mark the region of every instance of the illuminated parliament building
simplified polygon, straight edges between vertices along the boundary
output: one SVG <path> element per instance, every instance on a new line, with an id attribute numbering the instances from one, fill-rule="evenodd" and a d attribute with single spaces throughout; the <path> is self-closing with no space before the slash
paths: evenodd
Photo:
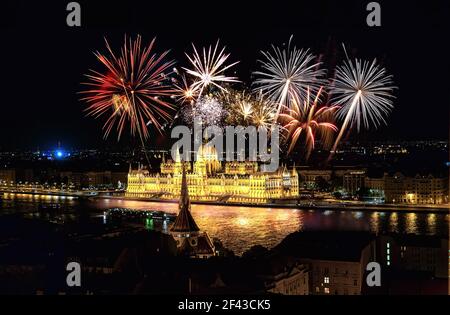
<path id="1" fill-rule="evenodd" d="M 260 172 L 258 163 L 245 161 L 237 162 L 227 162 L 223 164 L 219 161 L 217 152 L 213 147 L 201 146 L 192 165 L 187 162 L 187 181 L 190 197 L 194 200 L 230 202 L 264 203 L 273 199 L 296 198 L 299 194 L 299 178 L 295 167 L 289 172 L 285 166 L 281 167 L 275 172 Z M 175 160 L 165 161 L 163 157 L 160 173 L 152 173 L 140 166 L 134 170 L 130 168 L 126 196 L 133 197 L 175 199 L 179 198 L 182 176 L 182 163 L 179 152 L 177 149 Z"/>

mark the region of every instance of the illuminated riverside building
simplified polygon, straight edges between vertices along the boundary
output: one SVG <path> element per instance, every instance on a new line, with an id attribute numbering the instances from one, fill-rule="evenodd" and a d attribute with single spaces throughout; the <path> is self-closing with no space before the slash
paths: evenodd
<path id="1" fill-rule="evenodd" d="M 345 191 L 352 195 L 356 194 L 357 191 L 363 187 L 364 187 L 365 171 L 363 170 L 352 170 L 354 171 L 350 171 L 343 176 L 343 186 Z"/>
<path id="2" fill-rule="evenodd" d="M 272 199 L 289 198 L 296 198 L 299 194 L 299 183 L 298 174 L 294 167 L 290 172 L 285 166 L 272 173 L 261 172 L 257 162 L 242 161 L 238 162 L 225 162 L 224 169 L 214 148 L 201 146 L 198 151 L 195 162 L 187 164 L 187 180 L 190 197 L 194 200 L 264 203 Z M 126 196 L 137 197 L 174 199 L 179 196 L 182 176 L 182 163 L 178 150 L 174 161 L 162 161 L 160 173 L 151 173 L 147 170 L 140 167 L 136 170 L 129 170 Z"/>
<path id="3" fill-rule="evenodd" d="M 392 175 L 386 174 L 384 175 L 385 182 L 385 199 L 386 203 L 415 204 L 448 204 L 448 178 L 444 177 L 436 177 L 430 174 L 425 176 L 419 174 L 413 177 L 409 177 L 398 172 Z"/>

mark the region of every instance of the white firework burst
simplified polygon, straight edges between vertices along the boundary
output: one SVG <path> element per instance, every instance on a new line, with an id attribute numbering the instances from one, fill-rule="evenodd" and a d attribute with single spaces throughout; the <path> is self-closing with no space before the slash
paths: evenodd
<path id="1" fill-rule="evenodd" d="M 344 120 L 338 136 L 335 141 L 329 158 L 330 160 L 347 128 L 355 124 L 359 133 L 362 124 L 367 130 L 372 125 L 376 128 L 382 123 L 386 124 L 386 118 L 393 107 L 393 90 L 397 87 L 393 86 L 392 75 L 387 75 L 386 69 L 378 65 L 375 58 L 372 62 L 356 59 L 352 62 L 347 55 L 346 60 L 343 65 L 336 68 L 336 78 L 332 84 L 333 102 L 341 107 L 337 115 L 338 119 Z"/>
<path id="2" fill-rule="evenodd" d="M 184 121 L 192 125 L 195 120 L 199 120 L 203 126 L 209 126 L 216 125 L 220 126 L 223 125 L 223 122 L 227 113 L 221 101 L 214 96 L 206 95 L 200 97 L 191 105 L 186 105 L 182 112 L 182 116 Z"/>
<path id="3" fill-rule="evenodd" d="M 299 49 L 295 46 L 291 47 L 292 35 L 286 48 L 272 46 L 273 51 L 261 52 L 266 60 L 258 60 L 261 64 L 262 70 L 253 73 L 256 77 L 254 84 L 256 90 L 259 90 L 274 101 L 278 103 L 278 114 L 283 106 L 291 107 L 289 95 L 296 95 L 303 101 L 306 97 L 308 89 L 314 93 L 318 91 L 323 82 L 322 78 L 325 73 L 324 69 L 320 69 L 321 62 L 316 62 L 316 57 L 307 50 Z"/>
<path id="4" fill-rule="evenodd" d="M 367 129 L 372 125 L 376 128 L 382 123 L 386 124 L 386 117 L 393 108 L 393 98 L 392 91 L 396 88 L 393 86 L 392 75 L 386 75 L 386 70 L 378 65 L 375 59 L 371 62 L 355 59 L 354 61 L 350 60 L 346 60 L 342 66 L 338 66 L 336 70 L 336 77 L 332 85 L 333 99 L 334 103 L 341 106 L 341 108 L 338 113 L 338 118 L 348 120 L 347 124 L 356 124 L 358 132 L 362 125 Z"/>
<path id="5" fill-rule="evenodd" d="M 224 72 L 238 63 L 236 62 L 226 65 L 225 63 L 230 55 L 230 54 L 224 52 L 226 47 L 219 49 L 219 40 L 213 49 L 212 44 L 207 50 L 204 46 L 200 55 L 196 48 L 192 43 L 194 52 L 192 56 L 186 55 L 194 69 L 183 68 L 189 75 L 194 76 L 196 81 L 191 86 L 192 90 L 197 91 L 199 98 L 202 94 L 204 89 L 211 85 L 215 86 L 224 92 L 226 89 L 219 84 L 223 83 L 240 82 L 237 77 L 230 77 L 225 75 Z"/>

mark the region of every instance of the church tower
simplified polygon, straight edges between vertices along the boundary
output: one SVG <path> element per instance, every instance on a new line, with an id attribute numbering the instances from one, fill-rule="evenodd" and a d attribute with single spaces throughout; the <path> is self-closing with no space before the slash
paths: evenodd
<path id="1" fill-rule="evenodd" d="M 173 174 L 176 175 L 180 174 L 182 170 L 181 171 L 182 165 L 181 158 L 179 148 L 177 144 L 176 148 L 175 157 L 174 165 L 174 169 Z"/>
<path id="2" fill-rule="evenodd" d="M 203 145 L 199 147 L 199 148 L 196 155 L 196 160 L 194 164 L 194 173 L 201 176 L 206 176 L 207 174 L 207 169 L 204 154 L 203 149 Z"/>
<path id="3" fill-rule="evenodd" d="M 183 163 L 182 172 L 181 194 L 179 204 L 179 213 L 173 225 L 170 229 L 170 233 L 176 241 L 179 253 L 194 258 L 207 258 L 215 255 L 215 249 L 213 243 L 206 232 L 201 232 L 190 211 L 191 207 L 186 177 L 185 165 Z"/>

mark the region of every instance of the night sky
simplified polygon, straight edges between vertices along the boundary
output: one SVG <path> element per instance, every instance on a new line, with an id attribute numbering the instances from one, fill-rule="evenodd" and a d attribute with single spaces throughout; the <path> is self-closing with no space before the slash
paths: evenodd
<path id="1" fill-rule="evenodd" d="M 78 1 L 82 8 L 82 27 L 72 28 L 65 25 L 67 0 L 52 4 L 45 1 L 8 1 L 0 3 L 0 38 L 1 82 L 0 149 L 51 149 L 60 141 L 66 148 L 93 148 L 108 145 L 117 145 L 114 137 L 105 142 L 102 138 L 102 121 L 84 117 L 83 104 L 76 93 L 82 89 L 80 83 L 89 68 L 103 70 L 92 52 L 96 50 L 105 51 L 103 36 L 107 37 L 112 46 L 118 48 L 123 42 L 124 34 L 132 35 L 141 34 L 146 44 L 156 35 L 156 49 L 160 52 L 171 48 L 170 56 L 177 61 L 178 66 L 188 65 L 183 51 L 191 51 L 191 41 L 198 46 L 212 44 L 219 38 L 231 54 L 230 61 L 242 61 L 236 68 L 237 75 L 248 85 L 252 71 L 257 70 L 257 59 L 261 57 L 260 50 L 268 50 L 272 43 L 278 45 L 288 41 L 290 35 L 294 34 L 294 43 L 299 47 L 310 48 L 316 55 L 321 53 L 330 67 L 344 58 L 340 43 L 345 43 L 352 56 L 367 59 L 377 58 L 394 76 L 395 83 L 399 88 L 395 93 L 394 110 L 389 119 L 389 125 L 378 130 L 360 134 L 359 139 L 384 140 L 448 139 L 450 54 L 448 48 L 448 26 L 446 20 L 450 19 L 449 1 L 379 1 L 382 9 L 382 27 L 372 29 L 366 25 L 366 4 L 371 1 L 242 1 Z"/>

